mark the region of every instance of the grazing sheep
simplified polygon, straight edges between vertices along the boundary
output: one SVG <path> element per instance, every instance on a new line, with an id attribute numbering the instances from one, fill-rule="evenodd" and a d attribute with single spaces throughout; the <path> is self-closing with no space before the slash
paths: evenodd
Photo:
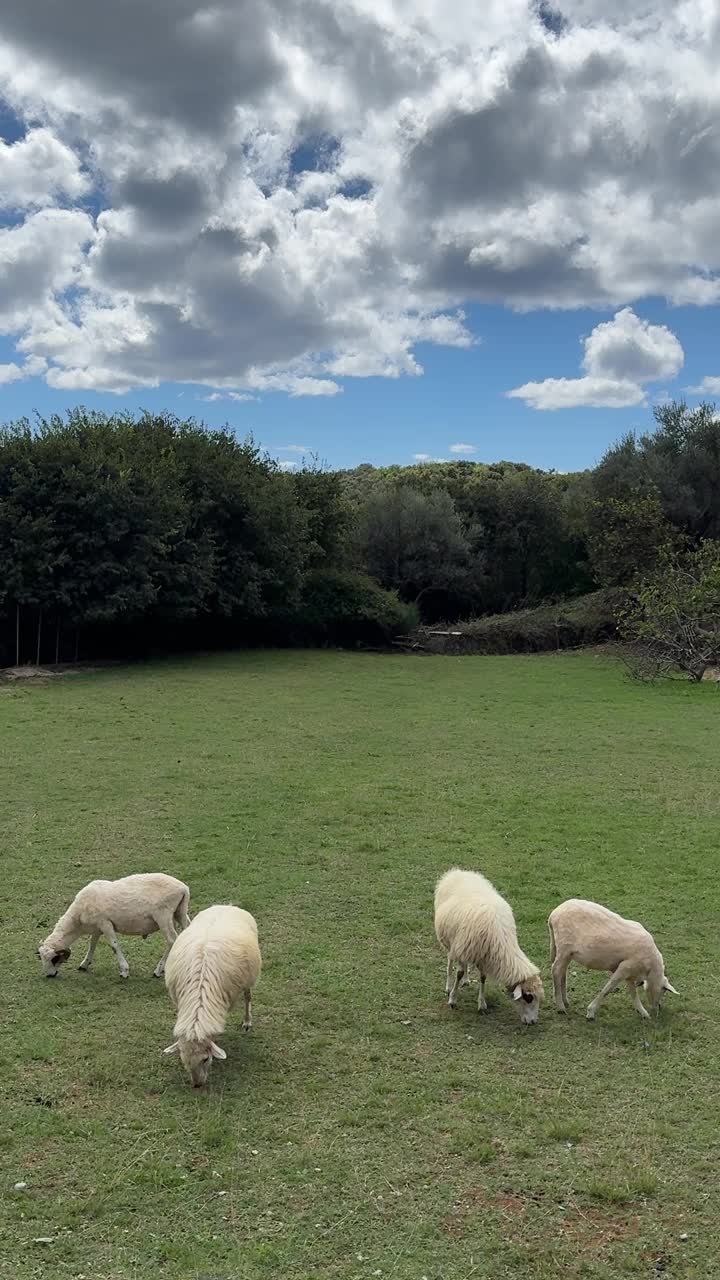
<path id="1" fill-rule="evenodd" d="M 183 1064 L 189 1073 L 194 1087 L 206 1084 L 213 1057 L 224 1061 L 227 1055 L 214 1041 L 224 1030 L 228 1014 L 242 991 L 245 1001 L 244 1030 L 251 1030 L 251 993 L 260 976 L 261 960 L 256 921 L 250 913 L 233 905 L 215 905 L 198 913 L 190 926 L 178 939 L 169 956 L 165 976 L 166 986 L 178 1013 L 174 1029 L 175 1041 L 163 1051 L 167 1054 L 179 1053 Z"/>
<path id="2" fill-rule="evenodd" d="M 116 880 L 94 880 L 79 891 L 70 906 L 38 949 L 46 977 L 56 977 L 60 965 L 69 959 L 71 945 L 79 936 L 90 935 L 89 949 L 78 968 L 83 971 L 89 970 L 100 934 L 107 938 L 116 956 L 122 978 L 128 978 L 129 966 L 118 942 L 117 934 L 147 936 L 159 930 L 168 941 L 165 951 L 154 971 L 154 976 L 161 977 L 171 948 L 177 936 L 175 925 L 185 929 L 190 923 L 188 911 L 190 893 L 186 885 L 174 877 L 160 873 L 130 875 Z"/>
<path id="3" fill-rule="evenodd" d="M 548 918 L 552 972 L 556 1006 L 559 1012 L 567 1013 L 566 972 L 571 959 L 587 969 L 610 972 L 611 977 L 587 1008 L 587 1018 L 592 1020 L 605 997 L 625 982 L 635 1008 L 644 1019 L 650 1016 L 640 1000 L 637 987 L 643 984 L 648 993 L 652 1010 L 658 1012 L 662 991 L 678 994 L 665 975 L 663 958 L 649 932 L 639 923 L 625 919 L 602 905 L 581 899 L 570 899 L 555 908 Z"/>
<path id="4" fill-rule="evenodd" d="M 505 986 L 509 995 L 517 1005 L 523 1024 L 536 1023 L 544 993 L 539 971 L 518 946 L 513 910 L 489 881 L 480 874 L 455 868 L 449 871 L 438 881 L 435 891 L 435 929 L 438 940 L 448 953 L 446 989 L 449 1006 L 455 1007 L 459 987 L 463 984 L 470 966 L 475 965 L 480 971 L 479 1011 L 486 1011 L 485 982 L 488 977 Z M 453 982 L 453 968 L 457 963 L 458 968 Z"/>

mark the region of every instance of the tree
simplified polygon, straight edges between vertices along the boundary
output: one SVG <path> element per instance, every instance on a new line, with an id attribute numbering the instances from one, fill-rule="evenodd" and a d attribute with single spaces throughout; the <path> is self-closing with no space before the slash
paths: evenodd
<path id="1" fill-rule="evenodd" d="M 612 497 L 591 502 L 587 517 L 587 537 L 591 564 L 596 582 L 602 587 L 625 586 L 652 569 L 663 551 L 678 545 L 679 535 L 664 515 L 661 499 L 656 489 L 632 492 L 626 497 Z"/>
<path id="2" fill-rule="evenodd" d="M 720 542 L 707 540 L 694 549 L 680 553 L 667 551 L 662 554 L 654 571 L 637 586 L 619 616 L 620 635 L 647 656 L 651 670 L 659 673 L 675 670 L 684 671 L 692 681 L 700 681 L 707 666 L 720 664 Z"/>
<path id="3" fill-rule="evenodd" d="M 470 545 L 452 499 L 443 489 L 426 495 L 407 485 L 386 484 L 371 493 L 360 515 L 359 540 L 361 554 L 369 572 L 383 587 L 395 589 L 403 600 L 419 602 L 426 593 L 433 591 L 462 592 L 470 583 L 471 565 Z"/>
<path id="4" fill-rule="evenodd" d="M 308 543 L 308 568 L 345 565 L 349 557 L 353 526 L 353 512 L 339 473 L 326 471 L 320 466 L 314 463 L 287 477 L 300 508 L 305 513 Z"/>
<path id="5" fill-rule="evenodd" d="M 593 475 L 592 487 L 594 499 L 604 505 L 612 499 L 625 501 L 656 494 L 666 521 L 693 542 L 706 538 L 720 538 L 720 425 L 713 404 L 702 404 L 691 411 L 683 401 L 656 406 L 653 412 L 657 430 L 637 436 L 629 435 L 608 450 Z"/>

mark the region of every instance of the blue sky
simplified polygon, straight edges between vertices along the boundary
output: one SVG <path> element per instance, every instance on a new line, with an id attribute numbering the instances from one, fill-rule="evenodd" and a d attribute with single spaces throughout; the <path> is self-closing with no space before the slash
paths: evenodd
<path id="1" fill-rule="evenodd" d="M 227 423 L 241 436 L 251 432 L 257 442 L 278 458 L 292 462 L 299 455 L 287 446 L 304 446 L 334 467 L 351 467 L 367 461 L 377 465 L 411 462 L 415 453 L 448 458 L 463 456 L 482 461 L 511 460 L 564 471 L 584 468 L 597 462 L 607 446 L 627 431 L 652 427 L 652 404 L 665 392 L 694 404 L 702 397 L 685 393 L 717 365 L 718 308 L 674 308 L 656 299 L 635 308 L 640 317 L 670 327 L 682 343 L 686 361 L 678 377 L 648 388 L 648 404 L 618 409 L 581 407 L 541 412 L 506 397 L 505 391 L 522 383 L 547 377 L 577 377 L 582 336 L 614 312 L 545 312 L 519 315 L 497 307 L 469 307 L 467 325 L 482 341 L 467 351 L 422 345 L 416 352 L 425 371 L 422 377 L 345 379 L 342 395 L 291 399 L 281 392 L 267 393 L 250 402 L 209 401 L 207 388 L 169 384 L 123 395 L 55 391 L 38 378 L 0 388 L 3 421 L 23 415 L 61 413 L 79 403 L 109 411 L 148 409 L 198 417 L 213 427 Z M 450 453 L 451 444 L 471 444 L 477 452 L 462 455 Z M 0 362 L 14 358 L 11 343 L 0 341 Z"/>
<path id="2" fill-rule="evenodd" d="M 720 99 L 717 94 L 718 33 L 705 0 L 564 0 L 551 6 L 530 0 L 381 0 L 345 0 L 340 18 L 331 0 L 303 0 L 302 21 L 287 0 L 271 0 L 242 15 L 232 0 L 138 7 L 138 31 L 120 10 L 57 9 L 52 0 L 7 0 L 0 43 L 0 419 L 62 411 L 79 404 L 107 410 L 168 410 L 248 434 L 286 465 L 297 465 L 303 448 L 334 466 L 412 462 L 415 456 L 515 460 L 565 471 L 592 465 L 623 432 L 651 427 L 653 405 L 661 396 L 720 399 Z"/>

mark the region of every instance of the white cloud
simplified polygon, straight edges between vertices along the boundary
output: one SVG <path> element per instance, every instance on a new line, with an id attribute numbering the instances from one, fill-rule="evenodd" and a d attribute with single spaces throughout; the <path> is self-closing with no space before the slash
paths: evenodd
<path id="1" fill-rule="evenodd" d="M 94 232 L 91 220 L 84 212 L 58 209 L 44 209 L 31 215 L 20 225 L 0 228 L 0 332 L 14 333 L 33 323 L 40 324 L 51 309 L 54 297 L 77 283 L 83 266 L 84 251 L 93 238 Z M 45 357 L 49 353 L 33 349 L 27 353 Z"/>
<path id="2" fill-rule="evenodd" d="M 417 453 L 412 455 L 413 461 L 417 463 L 432 462 L 444 462 L 445 458 L 437 457 L 424 453 Z"/>
<path id="3" fill-rule="evenodd" d="M 288 459 L 284 460 L 278 460 L 278 467 L 282 470 L 291 472 L 297 468 L 299 464 L 296 460 L 291 460 Z"/>
<path id="4" fill-rule="evenodd" d="M 8 384 L 23 378 L 24 376 L 22 369 L 15 363 L 0 364 L 0 385 Z"/>
<path id="5" fill-rule="evenodd" d="M 46 368 L 46 362 L 34 357 L 26 360 L 21 367 L 15 362 L 0 364 L 0 385 L 5 385 L 44 373 Z"/>
<path id="6" fill-rule="evenodd" d="M 577 379 L 547 379 L 541 382 L 529 382 L 508 392 L 508 398 L 522 399 L 532 408 L 539 410 L 553 410 L 578 407 L 598 407 L 621 408 L 643 403 L 645 396 L 644 390 L 635 383 L 611 380 L 589 376 Z"/>
<path id="7" fill-rule="evenodd" d="M 582 361 L 585 376 L 576 379 L 550 378 L 537 382 L 529 382 L 506 393 L 509 398 L 522 399 L 532 408 L 540 410 L 553 410 L 576 407 L 606 407 L 619 408 L 644 403 L 646 396 L 643 384 L 677 376 L 684 362 L 683 348 L 675 335 L 665 326 L 652 324 L 637 317 L 631 309 L 623 308 L 612 320 L 600 324 L 583 340 L 584 354 Z"/>
<path id="8" fill-rule="evenodd" d="M 694 386 L 688 386 L 685 390 L 690 394 L 700 396 L 720 396 L 720 377 L 716 376 L 705 376 L 699 384 Z"/>
<path id="9" fill-rule="evenodd" d="M 78 156 L 46 127 L 29 130 L 25 137 L 9 145 L 0 138 L 0 206 L 18 209 L 41 207 L 53 203 L 62 195 L 72 200 L 82 197 L 90 186 L 88 177 L 81 172 Z"/>
<path id="10" fill-rule="evenodd" d="M 300 455 L 304 455 L 310 452 L 309 446 L 298 444 L 291 444 L 291 445 L 280 447 L 277 452 L 284 453 L 295 453 Z"/>
<path id="11" fill-rule="evenodd" d="M 450 452 L 457 455 L 469 455 L 474 453 L 477 451 L 476 446 L 468 443 L 461 443 L 450 444 L 449 449 Z"/>
<path id="12" fill-rule="evenodd" d="M 65 6 L 60 23 L 55 0 L 4 0 L 0 59 L 3 94 L 28 131 L 18 143 L 0 145 L 0 192 L 19 222 L 0 232 L 0 321 L 25 355 L 46 359 L 51 386 L 121 390 L 173 380 L 234 396 L 274 391 L 293 396 L 338 394 L 340 378 L 421 376 L 418 346 L 431 343 L 463 349 L 476 342 L 461 311 L 464 304 L 494 302 L 515 308 L 625 308 L 651 296 L 702 307 L 720 303 L 720 242 L 716 234 L 720 186 L 720 96 L 716 74 L 720 29 L 710 0 L 558 0 L 552 20 L 531 0 L 373 0 L 266 0 L 253 7 L 222 0 Z M 678 353 L 655 333 L 619 336 L 598 334 L 578 386 L 536 394 L 582 403 L 623 398 L 674 366 Z"/>
<path id="13" fill-rule="evenodd" d="M 582 365 L 590 376 L 623 379 L 640 384 L 657 380 L 676 377 L 684 362 L 683 348 L 675 335 L 665 325 L 654 325 L 638 318 L 630 308 L 624 308 L 616 314 L 613 320 L 598 325 L 584 341 L 585 350 Z"/>

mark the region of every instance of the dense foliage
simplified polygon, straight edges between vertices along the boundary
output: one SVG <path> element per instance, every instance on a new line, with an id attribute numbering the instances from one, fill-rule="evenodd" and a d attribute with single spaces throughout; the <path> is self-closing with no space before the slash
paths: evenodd
<path id="1" fill-rule="evenodd" d="M 664 552 L 653 571 L 638 584 L 620 613 L 620 631 L 623 638 L 639 648 L 638 673 L 652 676 L 675 670 L 684 671 L 691 680 L 699 681 L 708 667 L 720 665 L 720 543 L 705 539 L 697 548 L 679 553 Z"/>
<path id="2" fill-rule="evenodd" d="M 65 659 L 81 654 L 146 652 L 153 648 L 244 643 L 379 644 L 411 628 L 418 614 L 427 624 L 442 619 L 472 619 L 479 646 L 535 648 L 557 634 L 558 602 L 621 589 L 640 601 L 638 581 L 659 582 L 667 565 L 720 538 L 720 425 L 711 406 L 666 405 L 655 409 L 655 431 L 621 439 L 592 471 L 563 476 L 508 462 L 488 465 L 463 461 L 330 472 L 314 466 L 287 475 L 249 441 L 166 415 L 108 415 L 77 409 L 64 418 L 10 423 L 0 433 L 0 662 Z M 599 621 L 592 605 L 577 635 L 605 631 L 606 602 Z M 524 626 L 490 620 L 524 610 Z M 528 610 L 545 609 L 531 621 Z"/>

